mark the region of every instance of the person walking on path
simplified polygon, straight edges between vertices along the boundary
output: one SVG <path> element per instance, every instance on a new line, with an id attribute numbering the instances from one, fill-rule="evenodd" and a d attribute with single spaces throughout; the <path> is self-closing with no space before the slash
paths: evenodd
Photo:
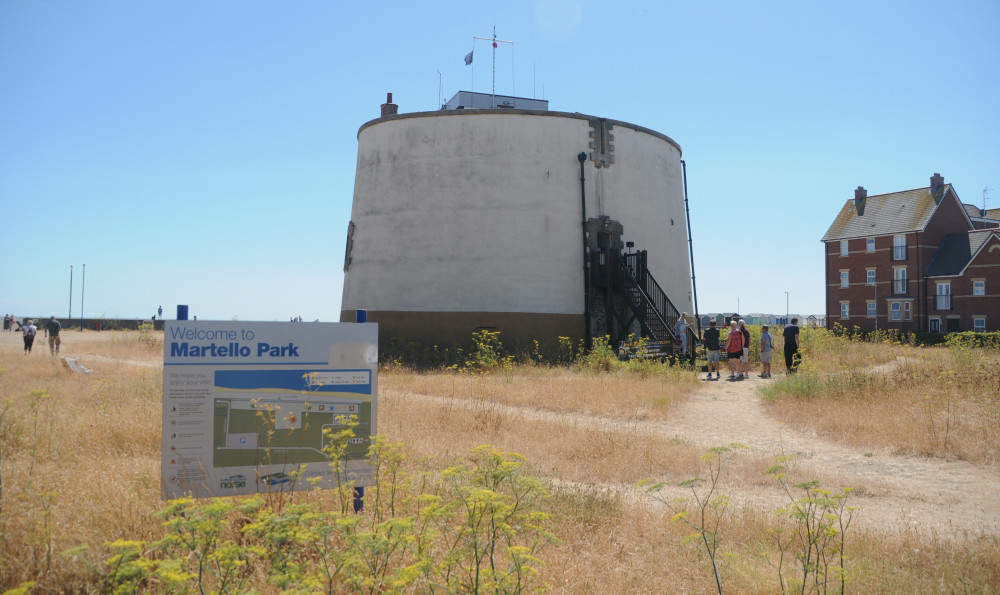
<path id="1" fill-rule="evenodd" d="M 799 353 L 800 342 L 799 339 L 799 327 L 797 326 L 798 318 L 791 318 L 791 324 L 785 327 L 783 331 L 784 343 L 784 354 L 787 372 L 789 374 L 795 373 L 801 360 Z"/>
<path id="2" fill-rule="evenodd" d="M 45 326 L 50 349 L 50 355 L 58 355 L 60 349 L 61 341 L 60 335 L 61 325 L 53 314 Z"/>
<path id="3" fill-rule="evenodd" d="M 30 354 L 35 336 L 37 332 L 37 328 L 33 323 L 33 321 L 29 319 L 22 327 L 23 338 L 24 342 L 24 351 L 25 355 Z"/>
<path id="4" fill-rule="evenodd" d="M 743 336 L 737 325 L 737 321 L 731 321 L 729 332 L 727 338 L 727 356 L 730 370 L 729 381 L 743 380 L 741 372 L 737 377 L 737 372 L 740 368 L 741 364 L 740 359 L 742 357 L 743 343 Z"/>
<path id="5" fill-rule="evenodd" d="M 740 359 L 742 376 L 744 378 L 749 378 L 749 358 L 751 339 L 749 330 L 746 326 L 743 318 L 738 321 L 738 327 L 743 337 L 743 351 Z"/>
<path id="6" fill-rule="evenodd" d="M 9 315 L 5 315 L 3 321 L 3 331 L 6 332 L 9 330 L 10 324 L 10 317 Z"/>
<path id="7" fill-rule="evenodd" d="M 771 364 L 773 352 L 773 344 L 768 325 L 763 325 L 760 340 L 760 358 L 763 370 L 759 377 L 764 378 L 771 378 Z"/>
<path id="8" fill-rule="evenodd" d="M 711 320 L 709 324 L 709 328 L 704 331 L 704 347 L 707 352 L 708 368 L 708 376 L 705 380 L 719 380 L 720 376 L 719 368 L 720 356 L 720 345 L 719 341 L 720 333 L 715 320 Z M 716 374 L 714 379 L 712 377 L 713 368 Z"/>

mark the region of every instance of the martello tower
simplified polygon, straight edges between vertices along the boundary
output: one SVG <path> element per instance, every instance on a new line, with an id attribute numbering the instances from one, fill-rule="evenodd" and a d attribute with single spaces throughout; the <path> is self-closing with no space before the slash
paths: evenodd
<path id="1" fill-rule="evenodd" d="M 342 320 L 353 320 L 355 309 L 368 309 L 368 319 L 379 323 L 381 338 L 441 345 L 468 341 L 476 329 L 499 329 L 505 341 L 552 340 L 558 337 L 621 335 L 630 330 L 653 336 L 674 322 L 678 310 L 691 312 L 691 285 L 680 146 L 664 134 L 629 123 L 576 113 L 548 111 L 547 101 L 460 92 L 438 111 L 399 114 L 390 94 L 379 118 L 363 124 L 358 133 L 358 156 L 352 212 L 347 234 Z M 649 288 L 649 279 L 661 290 L 662 298 Z"/>

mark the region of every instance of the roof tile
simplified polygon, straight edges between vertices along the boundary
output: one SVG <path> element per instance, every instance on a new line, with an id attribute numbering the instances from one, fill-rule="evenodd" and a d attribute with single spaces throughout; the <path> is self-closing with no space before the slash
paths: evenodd
<path id="1" fill-rule="evenodd" d="M 926 277 L 947 276 L 953 276 L 960 275 L 978 251 L 991 236 L 998 233 L 994 228 L 985 230 L 978 230 L 962 233 L 949 234 L 945 237 L 928 266 L 925 273 Z"/>
<path id="2" fill-rule="evenodd" d="M 824 241 L 902 233 L 923 230 L 937 206 L 929 187 L 892 193 L 869 196 L 865 199 L 864 214 L 858 215 L 854 199 L 848 200 L 822 239 Z M 945 184 L 945 193 L 953 192 L 950 184 Z"/>

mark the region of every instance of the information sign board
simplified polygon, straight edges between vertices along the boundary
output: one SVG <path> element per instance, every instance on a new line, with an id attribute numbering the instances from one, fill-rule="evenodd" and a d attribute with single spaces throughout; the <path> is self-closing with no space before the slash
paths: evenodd
<path id="1" fill-rule="evenodd" d="M 366 452 L 376 431 L 377 391 L 377 324 L 208 321 L 166 321 L 164 339 L 162 471 L 162 492 L 165 499 L 183 496 L 208 497 L 336 486 L 337 478 L 324 449 L 328 441 L 325 430 L 342 430 L 344 416 L 354 416 L 358 423 L 344 463 L 340 468 L 340 481 L 352 480 L 357 487 L 373 483 Z"/>

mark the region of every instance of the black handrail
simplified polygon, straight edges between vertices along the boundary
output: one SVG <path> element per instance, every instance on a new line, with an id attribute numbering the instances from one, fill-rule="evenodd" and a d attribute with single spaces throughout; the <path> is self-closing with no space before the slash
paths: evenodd
<path id="1" fill-rule="evenodd" d="M 674 330 L 668 320 L 677 320 L 679 313 L 660 286 L 649 272 L 646 263 L 646 250 L 630 254 L 615 253 L 615 287 L 620 289 L 630 308 L 636 315 L 644 329 L 654 340 L 676 340 Z M 633 288 L 638 291 L 638 296 L 628 290 Z M 637 297 L 642 299 L 632 299 Z"/>

